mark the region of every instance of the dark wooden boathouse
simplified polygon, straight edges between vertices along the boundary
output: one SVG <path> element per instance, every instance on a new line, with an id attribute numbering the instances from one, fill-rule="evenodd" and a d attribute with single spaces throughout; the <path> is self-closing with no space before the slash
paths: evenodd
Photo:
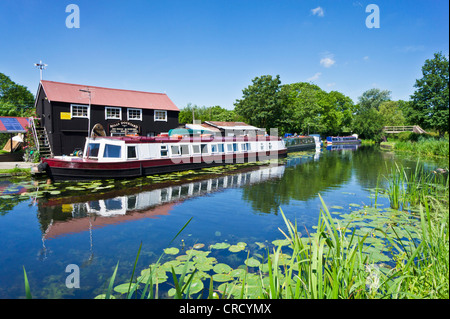
<path id="1" fill-rule="evenodd" d="M 45 133 L 53 155 L 69 155 L 78 149 L 83 149 L 85 139 L 96 124 L 101 124 L 107 136 L 123 136 L 127 135 L 150 136 L 155 136 L 160 133 L 168 131 L 178 126 L 178 119 L 179 109 L 166 94 L 107 88 L 41 80 L 35 100 L 36 113 L 40 123 L 38 123 Z"/>

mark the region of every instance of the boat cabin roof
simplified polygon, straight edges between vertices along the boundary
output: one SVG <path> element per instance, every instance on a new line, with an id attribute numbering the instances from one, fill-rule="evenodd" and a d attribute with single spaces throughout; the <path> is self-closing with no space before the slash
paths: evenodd
<path id="1" fill-rule="evenodd" d="M 219 137 L 215 136 L 207 137 L 185 137 L 181 138 L 177 137 L 153 137 L 131 136 L 109 136 L 103 137 L 94 137 L 90 138 L 90 141 L 100 140 L 123 141 L 127 144 L 154 143 L 176 143 L 180 142 L 189 143 L 221 142 L 237 142 L 260 141 L 277 141 L 281 139 L 281 138 L 275 136 L 261 137 L 262 136 L 254 137 L 245 136 L 241 137 Z"/>

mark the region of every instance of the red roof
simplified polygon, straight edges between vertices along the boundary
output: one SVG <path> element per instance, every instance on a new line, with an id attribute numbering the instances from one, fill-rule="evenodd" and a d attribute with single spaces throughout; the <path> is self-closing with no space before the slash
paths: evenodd
<path id="1" fill-rule="evenodd" d="M 81 104 L 89 104 L 89 99 L 88 94 L 79 90 L 87 90 L 91 91 L 91 104 L 96 105 L 112 106 L 147 109 L 152 109 L 174 111 L 179 111 L 178 107 L 174 104 L 166 94 L 162 93 L 154 93 L 119 89 L 115 89 L 58 82 L 41 80 L 41 84 L 49 101 L 54 101 Z"/>

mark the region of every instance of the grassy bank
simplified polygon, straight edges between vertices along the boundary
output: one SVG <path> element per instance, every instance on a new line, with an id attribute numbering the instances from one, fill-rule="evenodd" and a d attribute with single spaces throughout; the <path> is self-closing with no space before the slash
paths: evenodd
<path id="1" fill-rule="evenodd" d="M 295 222 L 289 221 L 280 209 L 286 226 L 280 230 L 283 238 L 275 242 L 272 247 L 262 247 L 263 254 L 251 254 L 251 249 L 247 249 L 247 257 L 244 264 L 234 269 L 229 265 L 219 262 L 209 255 L 213 249 L 228 249 L 231 253 L 246 249 L 246 243 L 231 245 L 227 243 L 218 243 L 205 249 L 202 245 L 196 246 L 175 258 L 179 251 L 176 247 L 168 247 L 156 262 L 137 274 L 136 265 L 129 281 L 117 285 L 115 281 L 118 264 L 108 284 L 105 293 L 98 298 L 213 298 L 245 298 L 358 299 L 393 299 L 418 298 L 449 299 L 449 207 L 448 200 L 449 190 L 448 175 L 426 174 L 419 166 L 414 172 L 395 166 L 386 178 L 386 187 L 375 190 L 373 205 L 363 207 L 358 211 L 335 218 L 323 201 L 316 232 L 302 237 Z M 377 196 L 388 195 L 391 207 L 387 209 L 377 208 Z M 168 294 L 162 293 L 161 285 L 170 285 Z M 169 246 L 187 225 L 189 221 L 172 241 Z M 140 248 L 135 263 L 139 257 Z"/>
<path id="2" fill-rule="evenodd" d="M 391 145 L 395 151 L 405 152 L 418 155 L 429 156 L 449 157 L 449 141 L 448 137 L 442 138 L 427 135 L 423 136 L 417 134 L 405 132 L 394 137 L 390 137 L 388 142 L 383 144 Z"/>

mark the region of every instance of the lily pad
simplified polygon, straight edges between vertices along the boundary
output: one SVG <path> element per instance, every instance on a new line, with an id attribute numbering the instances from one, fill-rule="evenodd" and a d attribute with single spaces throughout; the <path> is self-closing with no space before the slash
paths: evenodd
<path id="1" fill-rule="evenodd" d="M 228 265 L 223 263 L 218 263 L 220 264 L 216 264 L 213 268 L 214 272 L 219 273 L 227 273 L 231 272 L 232 268 Z"/>
<path id="2" fill-rule="evenodd" d="M 241 251 L 245 249 L 246 248 L 241 246 L 235 245 L 231 245 L 233 246 L 230 246 L 228 250 L 231 252 L 237 252 Z"/>
<path id="3" fill-rule="evenodd" d="M 255 242 L 256 246 L 257 244 L 260 250 L 261 249 L 265 247 L 265 244 L 260 242 Z"/>
<path id="4" fill-rule="evenodd" d="M 236 269 L 235 269 L 230 272 L 230 275 L 234 277 L 238 277 L 241 278 L 246 274 L 246 271 L 244 269 L 240 268 Z"/>
<path id="5" fill-rule="evenodd" d="M 272 245 L 273 244 L 276 246 L 286 246 L 290 244 L 289 240 L 285 239 L 281 240 L 276 240 L 272 241 Z"/>
<path id="6" fill-rule="evenodd" d="M 230 247 L 230 244 L 224 242 L 222 243 L 217 243 L 210 246 L 210 248 L 215 249 L 226 249 Z"/>
<path id="7" fill-rule="evenodd" d="M 233 280 L 233 277 L 229 274 L 224 274 L 220 273 L 222 274 L 216 274 L 212 276 L 213 280 L 216 282 L 224 282 Z"/>
<path id="8" fill-rule="evenodd" d="M 200 249 L 204 247 L 205 245 L 201 243 L 198 243 L 194 245 L 193 248 L 196 249 Z"/>
<path id="9" fill-rule="evenodd" d="M 251 267 L 257 267 L 262 263 L 256 259 L 252 257 L 252 258 L 247 259 L 244 263 L 248 266 Z"/>
<path id="10" fill-rule="evenodd" d="M 179 249 L 175 247 L 171 247 L 173 248 L 168 248 L 164 249 L 164 252 L 169 255 L 175 255 L 179 253 Z"/>
<path id="11" fill-rule="evenodd" d="M 341 206 L 333 205 L 335 206 L 330 206 L 330 208 L 337 209 L 343 209 L 343 207 Z"/>

